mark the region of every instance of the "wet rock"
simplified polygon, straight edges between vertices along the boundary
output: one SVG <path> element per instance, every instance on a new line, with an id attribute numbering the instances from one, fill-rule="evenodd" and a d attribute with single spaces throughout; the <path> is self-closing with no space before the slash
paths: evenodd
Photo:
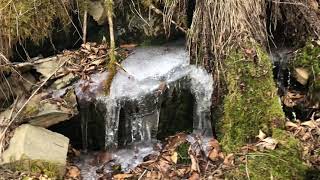
<path id="1" fill-rule="evenodd" d="M 47 172 L 49 176 L 62 176 L 65 170 L 68 147 L 69 143 L 69 139 L 61 134 L 55 133 L 43 128 L 25 124 L 19 127 L 15 130 L 14 135 L 10 141 L 10 146 L 2 155 L 0 163 L 5 165 L 9 167 L 9 168 L 21 170 Z"/>

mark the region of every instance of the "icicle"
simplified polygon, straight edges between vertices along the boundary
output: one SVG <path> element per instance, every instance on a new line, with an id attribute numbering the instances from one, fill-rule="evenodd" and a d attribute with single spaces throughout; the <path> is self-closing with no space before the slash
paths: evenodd
<path id="1" fill-rule="evenodd" d="M 97 100 L 98 103 L 101 103 L 105 105 L 105 112 L 104 116 L 105 122 L 105 147 L 106 149 L 117 148 L 118 144 L 118 134 L 119 122 L 119 118 L 121 106 L 119 102 L 119 100 L 110 98 L 105 96 L 106 97 L 99 97 Z"/>
<path id="2" fill-rule="evenodd" d="M 90 115 L 89 108 L 85 107 L 80 107 L 80 112 L 81 124 L 82 140 L 82 147 L 85 153 L 86 151 L 87 153 L 88 145 L 88 121 L 90 117 Z"/>
<path id="3" fill-rule="evenodd" d="M 191 90 L 195 97 L 196 101 L 196 103 L 194 113 L 194 122 L 193 120 L 194 133 L 199 133 L 206 136 L 212 136 L 212 129 L 210 116 L 211 110 L 211 97 L 213 90 L 213 81 L 211 75 L 207 73 L 204 69 L 198 67 L 198 68 L 194 67 L 190 74 L 191 82 Z"/>

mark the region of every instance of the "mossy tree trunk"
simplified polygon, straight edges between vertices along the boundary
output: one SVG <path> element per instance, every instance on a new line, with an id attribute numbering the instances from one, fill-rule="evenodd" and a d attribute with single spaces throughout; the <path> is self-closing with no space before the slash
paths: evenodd
<path id="1" fill-rule="evenodd" d="M 255 140 L 255 136 L 262 130 L 266 133 L 272 134 L 272 127 L 282 127 L 284 123 L 284 115 L 276 93 L 276 88 L 273 78 L 271 61 L 266 53 L 267 37 L 267 27 L 266 23 L 267 13 L 267 3 L 263 0 L 227 0 L 225 1 L 214 0 L 210 1 L 197 1 L 193 22 L 190 30 L 189 43 L 192 57 L 197 59 L 192 62 L 204 67 L 208 71 L 212 73 L 216 83 L 215 89 L 218 90 L 223 84 L 226 90 L 221 94 L 214 94 L 214 97 L 224 97 L 224 100 L 220 100 L 224 109 L 222 120 L 218 124 L 216 130 L 224 148 L 229 151 L 235 150 L 246 144 Z"/>
<path id="2" fill-rule="evenodd" d="M 316 37 L 320 34 L 319 17 L 309 5 L 314 0 L 306 1 L 290 0 L 283 4 L 278 1 L 250 0 L 211 0 L 209 1 L 197 1 L 196 8 L 189 34 L 189 47 L 193 63 L 201 66 L 213 74 L 215 82 L 215 90 L 222 89 L 223 94 L 219 93 L 213 94 L 213 102 L 219 102 L 213 107 L 223 106 L 223 112 L 221 116 L 212 119 L 220 119 L 215 128 L 220 142 L 224 150 L 228 152 L 239 152 L 244 145 L 256 142 L 260 130 L 280 142 L 275 150 L 258 151 L 254 154 L 246 154 L 246 164 L 236 168 L 229 174 L 231 179 L 235 178 L 244 179 L 271 179 L 288 179 L 293 178 L 302 179 L 306 174 L 308 167 L 302 163 L 300 142 L 284 130 L 285 118 L 277 92 L 276 85 L 273 78 L 273 67 L 267 52 L 268 48 L 268 32 L 270 27 L 276 28 L 276 21 L 280 24 L 285 22 L 297 27 L 299 31 L 310 37 Z M 214 98 L 224 97 L 219 101 Z M 272 19 L 272 27 L 268 22 Z M 299 24 L 303 19 L 303 25 Z"/>
<path id="3" fill-rule="evenodd" d="M 267 53 L 258 45 L 248 46 L 244 49 L 240 48 L 232 51 L 229 56 L 225 59 L 226 81 L 228 91 L 224 101 L 224 113 L 223 120 L 220 124 L 218 131 L 225 150 L 230 151 L 234 150 L 246 144 L 255 142 L 259 130 L 271 135 L 274 128 L 284 128 L 284 116 L 273 78 L 272 65 Z"/>

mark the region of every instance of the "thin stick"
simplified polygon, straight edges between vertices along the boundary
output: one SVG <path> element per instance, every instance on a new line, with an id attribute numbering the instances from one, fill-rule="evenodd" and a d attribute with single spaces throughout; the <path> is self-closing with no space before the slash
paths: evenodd
<path id="1" fill-rule="evenodd" d="M 246 163 L 245 170 L 246 168 L 246 173 L 248 180 L 250 180 L 250 177 L 248 167 L 248 163 L 247 154 L 246 157 Z"/>
<path id="2" fill-rule="evenodd" d="M 141 180 L 146 172 L 148 171 L 146 170 L 145 170 L 138 179 L 139 180 Z"/>
<path id="3" fill-rule="evenodd" d="M 0 52 L 0 58 L 6 63 L 10 63 L 10 62 L 5 55 Z"/>
<path id="4" fill-rule="evenodd" d="M 88 11 L 86 7 L 84 14 L 84 17 L 83 22 L 84 20 L 83 25 L 83 44 L 85 44 L 87 39 L 86 37 L 87 35 L 87 17 Z"/>

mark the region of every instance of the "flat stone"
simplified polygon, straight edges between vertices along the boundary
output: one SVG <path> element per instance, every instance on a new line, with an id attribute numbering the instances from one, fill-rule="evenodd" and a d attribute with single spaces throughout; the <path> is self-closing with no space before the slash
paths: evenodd
<path id="1" fill-rule="evenodd" d="M 37 126 L 45 127 L 46 128 L 64 121 L 70 120 L 74 115 L 78 114 L 76 96 L 73 89 L 65 89 L 58 91 L 54 91 L 52 97 L 46 97 L 47 93 L 37 94 L 28 104 L 25 111 L 23 111 L 24 115 L 23 117 L 25 121 L 32 125 Z"/>
<path id="2" fill-rule="evenodd" d="M 33 167 L 32 163 L 36 163 L 37 167 L 40 166 L 45 168 L 54 166 L 57 173 L 61 175 L 64 173 L 66 162 L 69 140 L 68 138 L 62 135 L 48 130 L 44 128 L 34 126 L 25 124 L 17 128 L 14 133 L 13 137 L 11 138 L 9 148 L 3 152 L 0 164 L 11 164 L 12 169 L 16 169 L 18 167 L 14 167 L 16 162 L 19 162 L 19 169 L 30 171 L 29 170 Z"/>

